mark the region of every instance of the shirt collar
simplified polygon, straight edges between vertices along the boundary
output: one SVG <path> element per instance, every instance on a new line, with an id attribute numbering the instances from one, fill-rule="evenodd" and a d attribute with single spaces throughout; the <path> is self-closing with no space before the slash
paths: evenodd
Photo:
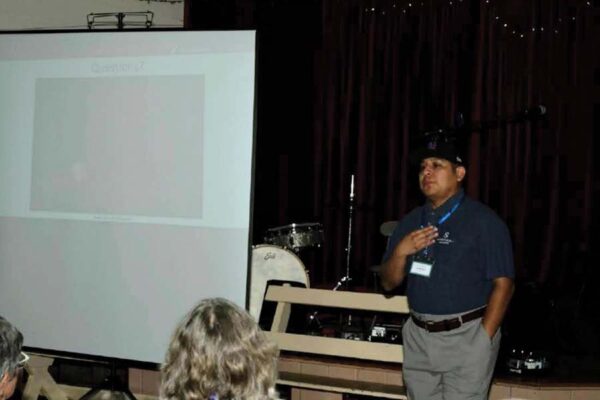
<path id="1" fill-rule="evenodd" d="M 425 209 L 427 213 L 432 212 L 437 215 L 442 215 L 450 211 L 450 210 L 455 204 L 458 200 L 464 196 L 464 189 L 460 188 L 454 195 L 449 198 L 440 206 L 433 210 L 430 200 L 425 203 Z"/>

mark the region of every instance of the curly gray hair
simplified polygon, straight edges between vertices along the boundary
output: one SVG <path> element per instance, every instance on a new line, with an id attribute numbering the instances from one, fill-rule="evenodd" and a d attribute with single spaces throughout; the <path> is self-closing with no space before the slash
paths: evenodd
<path id="1" fill-rule="evenodd" d="M 2 317 L 0 315 L 0 378 L 5 376 L 5 374 L 14 375 L 18 367 L 23 341 L 23 335 L 12 324 Z"/>
<path id="2" fill-rule="evenodd" d="M 164 400 L 226 399 L 263 400 L 278 398 L 274 388 L 276 383 L 278 350 L 276 345 L 270 341 L 254 320 L 247 312 L 228 300 L 220 298 L 211 298 L 202 301 L 188 313 L 181 323 L 177 326 L 166 354 L 166 358 L 161 370 L 162 374 L 160 397 Z"/>

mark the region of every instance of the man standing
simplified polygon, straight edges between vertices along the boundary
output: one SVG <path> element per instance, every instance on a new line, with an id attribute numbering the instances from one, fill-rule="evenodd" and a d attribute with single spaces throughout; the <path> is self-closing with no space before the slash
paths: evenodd
<path id="1" fill-rule="evenodd" d="M 391 290 L 407 279 L 407 294 L 411 317 L 403 327 L 404 362 L 403 372 L 409 400 L 486 400 L 500 343 L 500 326 L 514 289 L 514 269 L 511 241 L 507 227 L 491 209 L 465 195 L 461 185 L 466 173 L 466 169 L 454 143 L 448 137 L 435 137 L 426 147 L 416 153 L 420 163 L 419 182 L 421 190 L 427 200 L 424 205 L 415 209 L 401 219 L 391 237 L 383 261 L 381 276 L 382 285 L 385 290 Z"/>
<path id="2" fill-rule="evenodd" d="M 23 340 L 23 336 L 15 327 L 2 317 L 0 317 L 0 400 L 5 400 L 10 398 L 14 393 L 17 382 L 20 369 L 23 365 L 27 358 L 21 351 Z"/>

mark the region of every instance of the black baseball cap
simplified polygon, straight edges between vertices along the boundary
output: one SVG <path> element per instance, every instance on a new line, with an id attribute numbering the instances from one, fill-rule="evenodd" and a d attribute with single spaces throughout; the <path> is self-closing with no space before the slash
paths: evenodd
<path id="1" fill-rule="evenodd" d="M 424 143 L 412 152 L 410 156 L 411 161 L 416 164 L 427 158 L 433 157 L 447 160 L 455 164 L 464 165 L 464 159 L 455 138 L 444 135 L 432 135 L 425 138 Z"/>

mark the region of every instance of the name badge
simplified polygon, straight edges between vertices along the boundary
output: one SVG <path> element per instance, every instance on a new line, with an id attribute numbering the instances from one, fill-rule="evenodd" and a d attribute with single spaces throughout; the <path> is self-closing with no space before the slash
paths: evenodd
<path id="1" fill-rule="evenodd" d="M 413 260 L 411 265 L 410 272 L 412 274 L 421 276 L 429 278 L 430 277 L 433 265 L 433 262 L 430 262 L 422 260 Z"/>

